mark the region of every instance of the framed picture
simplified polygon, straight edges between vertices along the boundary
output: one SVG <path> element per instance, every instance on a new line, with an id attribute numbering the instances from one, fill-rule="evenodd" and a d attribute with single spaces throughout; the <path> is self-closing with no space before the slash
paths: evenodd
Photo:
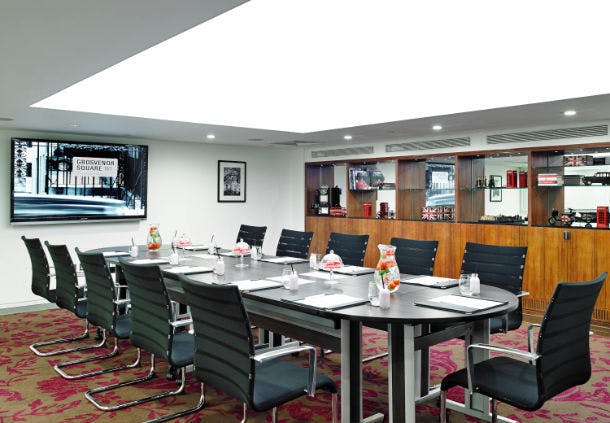
<path id="1" fill-rule="evenodd" d="M 246 202 L 246 162 L 234 161 L 230 161 L 218 160 L 218 202 Z"/>
<path id="2" fill-rule="evenodd" d="M 490 190 L 490 202 L 501 202 L 502 200 L 502 191 L 500 188 L 496 189 L 492 188 Z M 493 187 L 502 187 L 502 176 L 498 175 L 490 175 L 490 182 L 493 181 L 493 184 L 490 183 Z"/>

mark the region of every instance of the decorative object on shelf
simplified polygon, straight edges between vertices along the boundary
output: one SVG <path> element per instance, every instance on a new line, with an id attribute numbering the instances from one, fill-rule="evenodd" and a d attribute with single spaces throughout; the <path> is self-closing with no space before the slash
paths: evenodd
<path id="1" fill-rule="evenodd" d="M 347 216 L 347 210 L 345 207 L 339 206 L 331 206 L 330 208 L 329 215 L 332 216 L 339 217 L 343 217 Z"/>
<path id="2" fill-rule="evenodd" d="M 364 202 L 363 205 L 363 217 L 368 218 L 372 217 L 372 203 L 370 202 Z"/>
<path id="3" fill-rule="evenodd" d="M 454 221 L 454 206 L 440 206 L 436 207 L 422 207 L 422 220 L 427 221 Z"/>
<path id="4" fill-rule="evenodd" d="M 155 251 L 161 248 L 162 244 L 162 240 L 159 231 L 159 224 L 150 224 L 147 237 L 147 249 L 150 251 Z"/>
<path id="5" fill-rule="evenodd" d="M 218 173 L 217 202 L 246 202 L 246 162 L 236 161 L 232 161 L 218 160 Z"/>
<path id="6" fill-rule="evenodd" d="M 240 268 L 244 268 L 250 266 L 246 263 L 244 263 L 243 259 L 244 255 L 250 254 L 250 248 L 249 244 L 248 244 L 241 239 L 240 240 L 233 249 L 233 253 L 240 256 L 240 263 L 236 264 L 235 267 Z"/>
<path id="7" fill-rule="evenodd" d="M 551 226 L 554 226 L 557 221 L 558 221 L 559 213 L 557 209 L 553 209 L 549 218 L 548 221 Z"/>
<path id="8" fill-rule="evenodd" d="M 517 186 L 517 171 L 515 170 L 507 170 L 506 173 L 506 188 L 516 188 Z M 492 188 L 492 180 L 490 180 L 490 188 Z M 495 180 L 494 182 L 494 186 L 498 186 L 499 185 L 495 185 Z M 490 177 L 495 179 L 495 176 Z"/>
<path id="9" fill-rule="evenodd" d="M 490 175 L 489 180 L 489 187 L 491 188 L 490 192 L 490 196 L 489 198 L 490 202 L 502 202 L 502 190 L 500 189 L 502 186 L 502 176 L 498 175 Z M 515 172 L 515 180 L 516 178 L 516 170 Z"/>
<path id="10" fill-rule="evenodd" d="M 334 270 L 338 269 L 343 267 L 343 262 L 340 256 L 336 254 L 331 249 L 328 254 L 324 255 L 320 261 L 319 268 L 330 272 L 328 284 L 334 284 L 337 282 L 333 280 L 333 274 Z"/>
<path id="11" fill-rule="evenodd" d="M 396 246 L 380 244 L 378 246 L 380 252 L 380 256 L 374 275 L 374 279 L 380 290 L 380 295 L 382 289 L 387 289 L 390 293 L 395 291 L 399 288 L 400 282 L 400 272 L 396 262 L 395 255 Z"/>
<path id="12" fill-rule="evenodd" d="M 608 206 L 599 206 L 597 207 L 596 216 L 596 223 L 597 221 L 596 227 L 599 228 L 608 228 Z"/>
<path id="13" fill-rule="evenodd" d="M 593 165 L 594 160 L 593 156 L 589 155 L 563 155 L 563 166 L 569 167 L 582 166 L 588 166 Z"/>
<path id="14" fill-rule="evenodd" d="M 600 183 L 603 185 L 610 185 L 610 172 L 597 172 L 592 176 L 584 176 L 582 179 L 583 184 L 588 186 L 592 184 L 593 183 Z"/>
<path id="15" fill-rule="evenodd" d="M 518 171 L 518 186 L 519 188 L 523 188 L 528 186 L 527 179 L 527 175 L 528 175 L 526 171 Z"/>
<path id="16" fill-rule="evenodd" d="M 387 219 L 388 217 L 388 212 L 389 206 L 387 202 L 380 202 L 379 218 L 382 219 Z"/>
<path id="17" fill-rule="evenodd" d="M 563 176 L 556 173 L 541 173 L 537 175 L 538 186 L 563 186 Z"/>
<path id="18" fill-rule="evenodd" d="M 490 215 L 483 215 L 479 220 L 480 223 L 487 223 L 510 224 L 524 224 L 526 221 L 522 216 L 518 215 L 511 216 L 497 215 L 498 216 Z"/>
<path id="19" fill-rule="evenodd" d="M 329 195 L 329 187 L 326 185 L 321 185 L 315 192 L 317 208 L 317 213 L 323 215 L 328 215 L 330 206 Z M 314 206 L 315 208 L 315 203 Z"/>
<path id="20" fill-rule="evenodd" d="M 582 183 L 582 179 L 583 175 L 563 175 L 563 178 L 564 186 L 580 186 Z"/>

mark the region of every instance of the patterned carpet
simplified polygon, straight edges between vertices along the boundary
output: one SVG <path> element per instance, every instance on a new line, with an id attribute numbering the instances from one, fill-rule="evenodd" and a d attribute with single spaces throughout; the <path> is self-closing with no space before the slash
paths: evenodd
<path id="1" fill-rule="evenodd" d="M 86 352 L 46 358 L 36 356 L 27 348 L 32 343 L 62 336 L 70 336 L 82 332 L 83 322 L 64 310 L 54 309 L 41 312 L 16 314 L 0 317 L 0 422 L 131 422 L 142 421 L 195 405 L 199 395 L 199 384 L 189 376 L 186 394 L 114 412 L 100 412 L 84 398 L 84 392 L 88 389 L 143 375 L 148 372 L 149 356 L 145 355 L 143 367 L 74 381 L 64 380 L 51 367 L 58 362 L 85 356 Z M 610 395 L 608 385 L 610 378 L 610 338 L 594 335 L 591 339 L 593 375 L 587 384 L 567 391 L 545 404 L 543 408 L 535 412 L 524 412 L 500 403 L 500 413 L 518 421 L 537 422 L 610 422 Z M 363 365 L 364 416 L 387 410 L 387 361 L 383 359 Z M 282 406 L 279 415 L 281 422 L 315 421 L 330 421 L 330 395 L 321 392 L 313 399 L 305 397 Z M 212 389 L 207 389 L 207 405 L 203 411 L 177 420 L 181 422 L 216 422 L 239 421 L 241 406 L 237 401 Z M 463 362 L 462 341 L 454 340 L 435 347 L 431 352 L 431 371 L 433 383 L 439 383 L 444 375 L 456 369 Z M 159 362 L 157 368 L 159 377 L 145 386 L 130 387 L 104 396 L 105 401 L 126 400 L 160 391 L 175 388 L 177 383 L 164 378 L 167 368 L 163 362 Z M 365 329 L 364 356 L 381 352 L 386 346 L 386 333 Z M 508 335 L 491 337 L 493 343 L 526 349 L 526 334 L 523 328 Z M 318 370 L 340 381 L 339 354 L 333 353 L 319 360 Z M 435 400 L 417 407 L 417 422 L 438 422 L 438 406 Z M 102 363 L 104 367 L 133 362 L 136 351 L 126 342 L 122 342 L 120 356 Z M 271 422 L 269 413 L 249 413 L 249 422 Z M 477 422 L 452 411 L 450 417 L 452 422 Z M 450 399 L 460 400 L 463 396 L 462 390 L 454 389 L 449 392 Z M 89 364 L 73 370 L 79 371 L 97 368 L 95 364 Z"/>

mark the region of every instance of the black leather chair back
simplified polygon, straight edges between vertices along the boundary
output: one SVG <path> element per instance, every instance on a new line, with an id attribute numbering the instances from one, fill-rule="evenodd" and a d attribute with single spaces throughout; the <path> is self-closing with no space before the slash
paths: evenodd
<path id="1" fill-rule="evenodd" d="M 195 352 L 194 361 L 196 377 L 208 385 L 234 397 L 245 403 L 252 404 L 251 397 L 253 390 L 254 378 L 249 376 L 254 374 L 255 367 L 250 357 L 254 355 L 254 347 L 250 323 L 237 286 L 227 285 L 222 286 L 197 283 L 193 283 L 184 277 L 180 277 L 182 285 L 188 299 L 195 332 Z"/>
<path id="2" fill-rule="evenodd" d="M 480 283 L 497 287 L 518 294 L 522 291 L 523 275 L 527 251 L 527 247 L 499 246 L 467 242 L 462 260 L 462 273 L 478 273 Z M 518 309 L 508 314 L 508 331 L 518 328 L 522 322 L 522 305 L 520 299 Z M 504 321 L 500 318 L 491 318 L 490 323 L 491 334 L 503 331 Z"/>
<path id="3" fill-rule="evenodd" d="M 45 241 L 46 246 L 54 265 L 56 278 L 56 304 L 60 307 L 77 314 L 77 309 L 79 294 L 78 279 L 75 266 L 69 252 L 68 248 L 64 245 L 52 245 Z"/>
<path id="4" fill-rule="evenodd" d="M 595 303 L 607 275 L 604 271 L 598 278 L 588 282 L 566 283 L 559 283 L 555 290 L 542 322 L 538 338 L 537 353 L 541 355 L 536 364 L 536 368 L 541 404 L 548 399 L 573 386 L 586 383 L 591 375 L 591 363 L 589 343 L 589 330 Z"/>
<path id="5" fill-rule="evenodd" d="M 88 308 L 88 319 L 90 323 L 108 330 L 113 336 L 116 316 L 115 313 L 116 308 L 114 302 L 117 298 L 117 291 L 115 290 L 114 283 L 110 270 L 102 253 L 85 253 L 76 248 L 76 252 L 84 272 L 87 284 Z"/>
<path id="6" fill-rule="evenodd" d="M 401 273 L 416 275 L 432 275 L 433 273 L 436 254 L 437 253 L 438 241 L 432 240 L 415 240 L 404 238 L 399 238 L 395 237 L 391 239 L 390 244 L 396 247 L 395 255 L 397 264 Z"/>
<path id="7" fill-rule="evenodd" d="M 369 235 L 356 235 L 331 232 L 327 246 L 326 252 L 327 254 L 332 250 L 336 254 L 340 256 L 345 265 L 363 266 Z"/>
<path id="8" fill-rule="evenodd" d="M 286 256 L 305 259 L 307 258 L 311 242 L 313 236 L 313 232 L 305 232 L 283 229 L 281 233 L 276 252 L 276 256 Z"/>
<path id="9" fill-rule="evenodd" d="M 173 339 L 173 331 L 170 323 L 172 319 L 172 309 L 160 268 L 156 265 L 134 265 L 121 258 L 120 265 L 130 293 L 131 307 L 132 332 L 130 337 L 131 343 L 135 346 L 167 360 L 173 365 L 171 354 Z"/>
<path id="10" fill-rule="evenodd" d="M 51 302 L 55 302 L 56 298 L 55 290 L 50 290 L 50 269 L 46 255 L 43 249 L 41 241 L 37 238 L 33 238 L 29 239 L 24 236 L 20 237 L 24 242 L 30 258 L 32 267 L 32 276 L 31 289 L 33 293 L 46 299 Z"/>
<path id="11" fill-rule="evenodd" d="M 250 246 L 262 246 L 266 232 L 267 227 L 265 226 L 259 227 L 255 226 L 251 226 L 242 224 L 240 227 L 237 238 L 237 243 L 242 239 Z"/>

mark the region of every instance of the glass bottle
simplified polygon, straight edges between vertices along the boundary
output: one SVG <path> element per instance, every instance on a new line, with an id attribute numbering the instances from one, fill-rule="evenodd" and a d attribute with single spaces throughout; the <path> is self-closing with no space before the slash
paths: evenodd
<path id="1" fill-rule="evenodd" d="M 396 246 L 379 244 L 378 247 L 380 251 L 380 256 L 374 275 L 374 279 L 380 289 L 383 288 L 387 288 L 390 293 L 396 291 L 400 284 L 400 272 L 395 259 L 395 254 Z"/>
<path id="2" fill-rule="evenodd" d="M 161 236 L 159 232 L 159 224 L 150 224 L 147 237 L 147 249 L 150 251 L 155 251 L 160 249 L 162 245 L 162 241 Z"/>

